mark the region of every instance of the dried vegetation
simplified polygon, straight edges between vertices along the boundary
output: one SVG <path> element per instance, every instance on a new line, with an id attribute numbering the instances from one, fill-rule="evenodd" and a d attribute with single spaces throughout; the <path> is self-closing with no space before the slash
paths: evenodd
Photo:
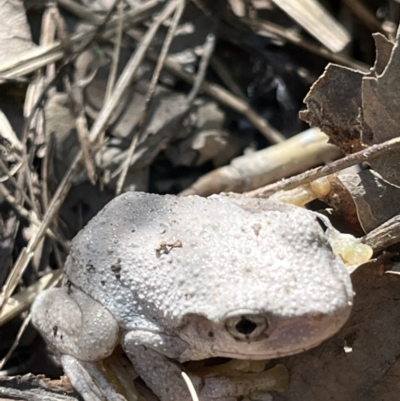
<path id="1" fill-rule="evenodd" d="M 1 2 L 0 47 L 0 317 L 0 394 L 15 398 L 61 400 L 75 400 L 76 394 L 62 395 L 58 391 L 67 391 L 68 383 L 31 376 L 17 379 L 8 376 L 45 373 L 55 379 L 61 372 L 30 324 L 29 308 L 37 293 L 59 283 L 72 236 L 115 195 L 128 190 L 207 195 L 224 191 L 246 192 L 248 196 L 268 196 L 282 190 L 308 190 L 317 178 L 328 177 L 328 191 L 321 195 L 306 195 L 306 203 L 316 196 L 325 204 L 313 203 L 316 208 L 325 208 L 336 226 L 361 237 L 376 250 L 373 261 L 352 273 L 356 297 L 353 317 L 339 334 L 312 351 L 278 361 L 290 371 L 290 386 L 274 388 L 273 400 L 397 400 L 400 345 L 397 333 L 399 316 L 398 244 L 400 236 L 399 209 L 399 137 L 400 56 L 398 26 L 400 4 L 394 0 L 223 0 L 136 0 L 116 1 L 64 0 L 44 2 L 30 0 Z"/>

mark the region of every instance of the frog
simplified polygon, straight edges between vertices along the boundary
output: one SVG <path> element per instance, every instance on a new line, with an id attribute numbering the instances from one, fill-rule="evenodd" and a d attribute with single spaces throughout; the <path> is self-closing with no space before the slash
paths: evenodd
<path id="1" fill-rule="evenodd" d="M 99 212 L 73 240 L 65 265 L 64 277 L 61 287 L 46 290 L 38 295 L 32 307 L 32 322 L 59 357 L 64 370 L 73 385 L 86 401 L 125 400 L 125 396 L 111 382 L 96 364 L 111 355 L 120 346 L 136 372 L 161 401 L 181 400 L 188 401 L 192 399 L 182 375 L 182 363 L 217 357 L 245 360 L 267 360 L 296 354 L 317 346 L 339 331 L 350 315 L 354 296 L 350 277 L 342 258 L 334 253 L 326 234 L 326 221 L 319 214 L 303 208 L 270 200 L 234 194 L 221 194 L 208 197 L 160 195 L 138 192 L 127 192 L 115 198 Z M 238 395 L 238 389 L 225 384 L 210 390 L 203 379 L 192 374 L 190 378 L 200 401 L 229 401 L 246 398 L 252 389 Z"/>

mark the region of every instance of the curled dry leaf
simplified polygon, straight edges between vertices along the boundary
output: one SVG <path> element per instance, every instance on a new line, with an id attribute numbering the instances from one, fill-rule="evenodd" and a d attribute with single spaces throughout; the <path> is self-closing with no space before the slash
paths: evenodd
<path id="1" fill-rule="evenodd" d="M 314 126 L 320 127 L 339 148 L 346 153 L 352 153 L 364 149 L 368 152 L 368 146 L 381 143 L 399 136 L 400 128 L 400 119 L 398 111 L 400 100 L 400 51 L 399 47 L 400 29 L 394 45 L 381 34 L 375 34 L 374 38 L 377 50 L 375 63 L 369 74 L 332 64 L 328 65 L 324 73 L 314 84 L 305 99 L 307 110 L 300 113 L 300 117 Z M 367 233 L 400 212 L 397 203 L 400 180 L 400 161 L 397 150 L 388 150 L 382 155 L 372 157 L 367 160 L 372 169 L 353 176 L 348 175 L 340 179 L 351 195 L 356 205 L 358 217 L 361 225 Z"/>
<path id="2" fill-rule="evenodd" d="M 300 118 L 307 122 L 312 126 L 317 126 L 330 137 L 330 142 L 336 145 L 345 153 L 352 153 L 362 149 L 361 137 L 364 129 L 369 129 L 362 124 L 359 118 L 361 103 L 361 85 L 364 74 L 355 70 L 333 64 L 329 64 L 321 77 L 315 82 L 304 100 L 307 106 L 307 110 L 299 112 Z"/>
<path id="3" fill-rule="evenodd" d="M 400 98 L 400 52 L 399 45 L 400 29 L 396 38 L 396 42 L 392 49 L 391 55 L 386 67 L 380 76 L 365 77 L 362 81 L 362 106 L 364 119 L 373 132 L 373 143 L 379 143 L 399 136 L 400 128 L 399 106 Z M 381 157 L 371 160 L 370 164 L 372 168 L 380 174 L 386 182 L 399 186 L 400 184 L 400 161 L 397 151 L 387 152 L 383 157 Z"/>

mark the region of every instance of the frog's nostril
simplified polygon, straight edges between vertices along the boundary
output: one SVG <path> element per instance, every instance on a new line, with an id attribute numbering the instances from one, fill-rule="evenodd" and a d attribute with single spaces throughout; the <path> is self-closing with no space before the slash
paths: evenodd
<path id="1" fill-rule="evenodd" d="M 241 315 L 228 318 L 225 324 L 227 330 L 231 336 L 240 341 L 258 341 L 264 339 L 268 337 L 266 331 L 268 327 L 268 323 L 265 316 L 259 315 Z"/>

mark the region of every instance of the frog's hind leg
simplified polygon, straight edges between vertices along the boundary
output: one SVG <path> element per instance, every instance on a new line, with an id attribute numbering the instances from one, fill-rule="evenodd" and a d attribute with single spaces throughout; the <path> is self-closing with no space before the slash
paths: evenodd
<path id="1" fill-rule="evenodd" d="M 32 306 L 32 320 L 47 342 L 61 357 L 61 361 L 66 373 L 72 384 L 82 395 L 86 401 L 105 401 L 124 400 L 125 398 L 117 394 L 110 385 L 110 391 L 103 386 L 102 374 L 93 378 L 93 373 L 97 364 L 112 353 L 119 341 L 120 335 L 118 323 L 107 309 L 76 287 L 67 287 L 47 290 L 39 295 Z"/>
<path id="2" fill-rule="evenodd" d="M 97 361 L 105 358 L 110 355 L 119 341 L 119 326 L 117 322 L 108 310 L 92 298 L 74 286 L 46 290 L 38 295 L 32 307 L 32 322 L 40 332 L 47 342 L 62 355 L 70 355 L 82 361 Z"/>

